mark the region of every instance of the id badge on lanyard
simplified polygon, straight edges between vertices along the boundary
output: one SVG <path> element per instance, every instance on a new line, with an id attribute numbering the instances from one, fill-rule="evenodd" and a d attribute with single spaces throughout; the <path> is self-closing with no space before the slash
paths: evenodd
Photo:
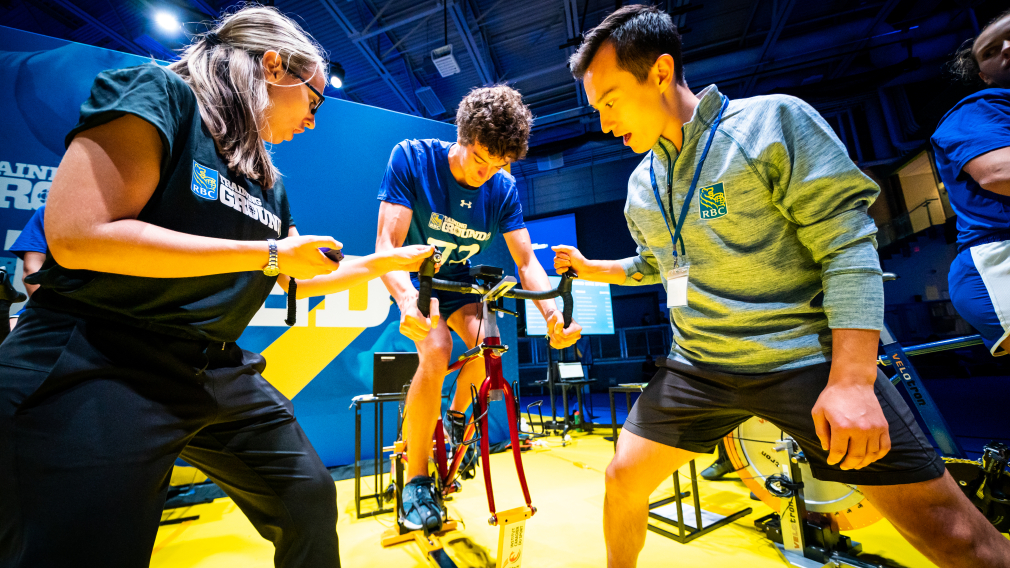
<path id="1" fill-rule="evenodd" d="M 718 115 L 713 123 L 707 142 L 703 151 L 684 201 L 679 219 L 676 220 L 676 228 L 672 229 L 663 206 L 656 180 L 653 164 L 650 159 L 650 172 L 651 182 L 660 212 L 670 232 L 673 247 L 674 267 L 666 272 L 667 290 L 667 304 L 669 308 L 686 307 L 688 303 L 689 263 L 686 255 L 677 255 L 677 245 L 685 219 L 698 183 L 702 168 L 723 115 L 728 105 L 728 99 L 723 96 L 723 103 Z M 668 191 L 672 194 L 672 186 L 668 184 Z"/>
<path id="2" fill-rule="evenodd" d="M 678 262 L 678 266 L 666 272 L 667 288 L 667 304 L 669 308 L 678 307 L 684 307 L 688 305 L 687 291 L 688 293 L 689 271 L 690 265 L 686 263 L 685 257 L 682 262 Z"/>

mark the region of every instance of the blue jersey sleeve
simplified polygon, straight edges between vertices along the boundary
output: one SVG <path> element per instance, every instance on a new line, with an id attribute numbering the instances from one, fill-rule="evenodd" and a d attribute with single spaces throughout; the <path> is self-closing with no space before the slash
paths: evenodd
<path id="1" fill-rule="evenodd" d="M 378 196 L 379 200 L 404 206 L 413 209 L 416 198 L 413 169 L 408 141 L 403 141 L 395 146 L 391 154 L 380 188 Z"/>
<path id="2" fill-rule="evenodd" d="M 1010 146 L 1010 100 L 1002 97 L 985 97 L 960 107 L 947 116 L 932 137 L 932 142 L 949 164 L 956 179 L 965 179 L 963 169 L 968 162 L 981 155 L 991 151 Z"/>
<path id="3" fill-rule="evenodd" d="M 498 224 L 500 233 L 504 234 L 519 229 L 525 228 L 525 224 L 523 219 L 521 203 L 518 196 L 518 192 L 514 182 L 511 178 L 507 178 L 507 182 L 503 186 L 504 192 L 500 214 L 500 220 Z"/>
<path id="4" fill-rule="evenodd" d="M 44 232 L 44 206 L 36 211 L 9 250 L 23 260 L 25 252 L 35 252 L 46 254 L 48 249 L 47 242 Z"/>

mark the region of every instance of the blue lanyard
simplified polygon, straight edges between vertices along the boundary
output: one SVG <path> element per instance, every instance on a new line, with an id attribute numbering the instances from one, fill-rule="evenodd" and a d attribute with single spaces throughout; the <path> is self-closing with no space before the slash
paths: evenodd
<path id="1" fill-rule="evenodd" d="M 722 107 L 711 128 L 709 136 L 696 169 L 690 186 L 685 198 L 679 217 L 676 221 L 676 228 L 672 229 L 663 206 L 654 170 L 654 163 L 650 159 L 650 178 L 655 197 L 661 214 L 671 236 L 673 247 L 673 257 L 677 259 L 677 245 L 683 225 L 699 180 L 703 165 L 706 159 L 716 132 L 720 124 L 724 113 L 728 105 L 728 99 L 724 95 Z M 668 162 L 668 180 L 672 179 L 672 164 Z M 672 185 L 668 182 L 668 189 L 671 194 L 671 215 L 672 213 Z M 683 251 L 683 243 L 681 239 L 681 246 Z"/>

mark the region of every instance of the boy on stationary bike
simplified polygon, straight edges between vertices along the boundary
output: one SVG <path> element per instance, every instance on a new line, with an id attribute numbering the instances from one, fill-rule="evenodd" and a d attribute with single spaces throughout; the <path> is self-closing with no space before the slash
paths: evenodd
<path id="1" fill-rule="evenodd" d="M 518 268 L 519 277 L 525 290 L 551 290 L 547 274 L 535 257 L 523 218 L 514 178 L 502 168 L 526 155 L 533 116 L 517 91 L 505 85 L 474 89 L 461 101 L 457 113 L 457 142 L 435 140 L 405 140 L 394 147 L 379 193 L 380 204 L 376 252 L 410 244 L 434 244 L 441 252 L 440 278 L 456 281 L 469 281 L 469 260 L 501 233 Z M 417 274 L 390 272 L 381 278 L 401 310 L 400 332 L 416 342 L 420 364 L 408 391 L 403 437 L 407 444 L 407 482 L 403 492 L 403 524 L 407 529 L 437 531 L 443 519 L 433 480 L 428 474 L 428 462 L 432 448 L 432 434 L 439 414 L 441 390 L 452 349 L 451 329 L 471 348 L 483 340 L 477 296 L 433 290 L 430 318 L 417 310 Z M 470 403 L 470 387 L 484 379 L 483 361 L 473 361 L 460 370 L 456 392 L 447 415 L 448 436 L 454 448 L 462 441 L 465 424 L 464 414 Z M 551 300 L 535 302 L 546 322 L 552 347 L 569 347 L 579 338 L 581 327 L 575 322 L 565 329 L 561 312 Z M 437 325 L 440 317 L 445 316 L 447 325 Z"/>

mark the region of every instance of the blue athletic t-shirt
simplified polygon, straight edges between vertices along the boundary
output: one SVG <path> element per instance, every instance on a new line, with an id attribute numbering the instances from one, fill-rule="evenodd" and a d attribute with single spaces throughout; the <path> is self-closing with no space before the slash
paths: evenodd
<path id="1" fill-rule="evenodd" d="M 48 250 L 47 241 L 44 232 L 44 215 L 45 205 L 37 209 L 9 250 L 23 260 L 25 252 L 35 252 L 46 254 Z"/>
<path id="2" fill-rule="evenodd" d="M 489 244 L 498 233 L 507 233 L 525 227 L 514 178 L 508 172 L 501 170 L 479 188 L 470 189 L 458 184 L 450 170 L 448 154 L 452 144 L 435 139 L 422 140 L 406 140 L 394 146 L 378 195 L 379 200 L 408 207 L 414 212 L 404 245 L 431 244 L 437 246 L 442 253 L 443 265 L 439 273 L 439 278 L 452 280 L 468 272 L 469 260 Z"/>
<path id="3" fill-rule="evenodd" d="M 988 152 L 1010 146 L 1010 89 L 986 89 L 965 98 L 944 116 L 931 139 L 940 176 L 948 192 L 951 205 L 957 215 L 959 249 L 964 250 L 1010 229 L 1010 198 L 984 189 L 962 169 L 969 161 Z"/>

